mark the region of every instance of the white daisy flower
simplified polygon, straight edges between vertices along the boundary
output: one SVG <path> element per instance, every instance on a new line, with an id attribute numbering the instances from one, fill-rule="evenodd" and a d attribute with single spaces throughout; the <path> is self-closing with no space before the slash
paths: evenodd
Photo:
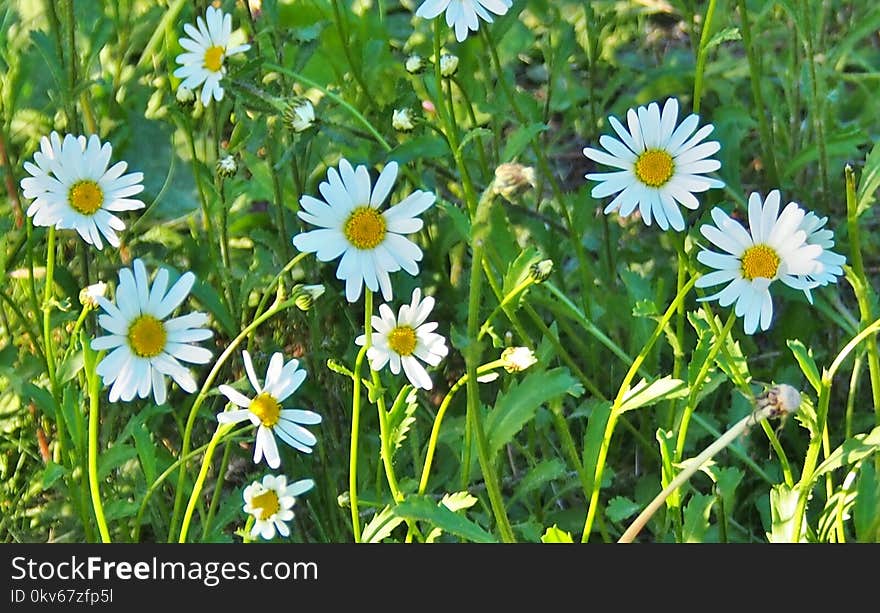
<path id="1" fill-rule="evenodd" d="M 140 259 L 134 259 L 133 270 L 126 268 L 120 269 L 115 304 L 100 295 L 94 298 L 106 313 L 98 316 L 98 323 L 111 334 L 93 339 L 90 346 L 95 350 L 112 350 L 97 366 L 96 373 L 102 376 L 105 385 L 113 384 L 109 396 L 110 402 L 132 400 L 135 395 L 145 399 L 152 390 L 156 403 L 160 405 L 166 401 L 165 375 L 169 376 L 187 393 L 196 392 L 197 385 L 190 370 L 182 365 L 180 361 L 203 365 L 212 359 L 210 350 L 191 344 L 210 338 L 214 332 L 204 326 L 208 321 L 208 314 L 195 312 L 165 320 L 186 298 L 195 281 L 195 274 L 186 271 L 168 290 L 169 272 L 163 268 L 156 275 L 151 288 L 145 266 Z"/>
<path id="2" fill-rule="evenodd" d="M 372 316 L 371 320 L 373 329 L 372 344 L 367 353 L 372 369 L 378 371 L 390 362 L 391 372 L 398 375 L 402 367 L 407 377 L 415 388 L 431 389 L 433 385 L 430 377 L 418 359 L 432 366 L 437 366 L 448 353 L 444 337 L 434 332 L 439 325 L 434 322 L 425 323 L 435 303 L 434 298 L 429 296 L 421 301 L 421 290 L 417 288 L 413 291 L 411 304 L 401 306 L 396 317 L 387 303 L 379 307 L 380 316 Z M 361 335 L 355 341 L 357 345 L 362 346 L 366 343 L 366 335 Z"/>
<path id="3" fill-rule="evenodd" d="M 823 266 L 821 271 L 808 275 L 809 279 L 818 282 L 818 286 L 824 286 L 830 283 L 837 283 L 837 276 L 842 276 L 844 272 L 842 267 L 846 262 L 845 256 L 830 251 L 834 246 L 834 235 L 832 230 L 822 228 L 827 224 L 828 217 L 819 217 L 814 213 L 808 212 L 798 228 L 806 233 L 806 243 L 821 246 L 823 250 L 817 261 Z M 812 297 L 808 286 L 804 290 L 808 299 L 812 302 Z"/>
<path id="4" fill-rule="evenodd" d="M 190 24 L 184 24 L 184 30 L 188 36 L 180 38 L 179 42 L 185 51 L 176 57 L 176 62 L 182 65 L 173 72 L 174 76 L 183 79 L 179 87 L 193 90 L 202 85 L 200 100 L 204 106 L 208 106 L 212 98 L 218 102 L 223 99 L 224 89 L 219 83 L 226 73 L 225 59 L 233 55 L 244 52 L 251 48 L 248 43 L 229 47 L 232 33 L 232 16 L 210 5 L 205 18 L 197 17 L 198 29 Z"/>
<path id="5" fill-rule="evenodd" d="M 266 475 L 261 481 L 255 481 L 245 488 L 243 495 L 245 503 L 243 510 L 254 517 L 255 521 L 249 536 L 253 539 L 258 535 L 267 540 L 274 538 L 276 532 L 282 536 L 287 537 L 291 532 L 286 523 L 295 518 L 292 509 L 296 502 L 296 497 L 308 491 L 314 487 L 314 481 L 310 479 L 299 480 L 287 486 L 287 477 L 283 475 L 274 476 Z"/>
<path id="6" fill-rule="evenodd" d="M 339 162 L 339 171 L 331 167 L 328 172 L 328 179 L 318 186 L 326 201 L 303 195 L 300 201 L 302 209 L 298 213 L 300 218 L 321 228 L 293 236 L 293 245 L 302 252 L 315 252 L 318 260 L 326 262 L 341 256 L 336 273 L 337 278 L 346 282 L 346 297 L 349 302 L 358 301 L 364 283 L 373 293 L 380 288 L 385 301 L 392 300 L 392 289 L 389 273 L 402 269 L 414 276 L 418 274 L 418 264 L 423 254 L 418 246 L 402 235 L 420 231 L 424 223 L 417 216 L 434 204 L 436 198 L 433 193 L 417 190 L 382 213 L 377 210 L 389 196 L 398 172 L 398 164 L 392 161 L 385 165 L 373 188 L 367 167 L 363 165 L 353 168 L 345 158 Z"/>
<path id="7" fill-rule="evenodd" d="M 709 124 L 695 131 L 700 120 L 696 114 L 689 115 L 676 128 L 679 106 L 675 97 L 666 101 L 661 114 L 658 104 L 654 102 L 627 112 L 628 131 L 613 115 L 608 120 L 621 140 L 603 134 L 599 142 L 608 152 L 587 147 L 583 151 L 585 156 L 599 163 L 621 169 L 615 172 L 586 174 L 587 179 L 600 182 L 591 191 L 592 198 L 602 198 L 614 194 L 619 194 L 603 209 L 606 214 L 619 209 L 619 216 L 626 217 L 638 207 L 644 222 L 650 226 L 654 218 L 662 229 L 684 230 L 685 222 L 678 204 L 693 210 L 698 208 L 699 202 L 693 194 L 724 186 L 723 181 L 703 176 L 720 168 L 720 162 L 708 158 L 721 148 L 717 141 L 701 142 L 713 131 L 714 126 Z"/>
<path id="8" fill-rule="evenodd" d="M 715 225 L 702 225 L 700 231 L 704 237 L 727 253 L 721 254 L 703 248 L 697 255 L 698 261 L 716 270 L 700 277 L 696 283 L 697 287 L 703 288 L 726 283 L 726 287 L 718 293 L 700 300 L 718 300 L 720 306 L 725 307 L 735 302 L 735 315 L 744 318 L 745 334 L 754 334 L 759 324 L 762 330 L 768 330 L 772 319 L 773 307 L 769 286 L 777 279 L 795 289 L 804 290 L 819 285 L 809 277 L 821 273 L 822 245 L 806 243 L 807 234 L 801 227 L 806 213 L 793 202 L 789 203 L 780 214 L 780 191 L 772 190 L 762 205 L 760 194 L 750 194 L 748 210 L 749 231 L 716 207 L 711 212 Z"/>
<path id="9" fill-rule="evenodd" d="M 247 420 L 257 427 L 254 462 L 258 463 L 264 458 L 272 469 L 280 467 L 280 457 L 274 435 L 302 453 L 311 453 L 316 441 L 315 436 L 301 425 L 319 424 L 322 420 L 320 415 L 311 411 L 296 409 L 282 409 L 282 403 L 298 389 L 306 377 L 306 371 L 299 369 L 299 360 L 293 359 L 285 364 L 281 352 L 276 352 L 271 356 L 265 379 L 265 385 L 261 386 L 257 377 L 248 351 L 242 351 L 247 377 L 256 392 L 256 397 L 249 398 L 227 385 L 220 385 L 218 390 L 240 409 L 219 413 L 217 418 L 220 423 L 236 423 Z"/>
<path id="10" fill-rule="evenodd" d="M 21 179 L 21 186 L 25 197 L 34 200 L 26 212 L 36 226 L 53 226 L 58 229 L 75 229 L 83 239 L 101 250 L 103 246 L 102 234 L 113 247 L 120 246 L 116 232 L 125 230 L 125 224 L 112 213 L 145 208 L 144 202 L 130 197 L 143 191 L 143 174 L 139 172 L 124 174 L 128 164 L 121 160 L 108 169 L 113 147 L 108 143 L 101 144 L 99 137 L 93 134 L 89 137 L 68 135 L 62 140 L 59 134 L 53 131 L 50 136 L 41 138 L 41 150 L 34 154 L 34 163 L 24 162 L 24 169 L 32 176 Z"/>
<path id="11" fill-rule="evenodd" d="M 445 11 L 447 26 L 454 27 L 456 39 L 462 43 L 467 37 L 470 30 L 477 32 L 480 18 L 489 23 L 493 22 L 493 14 L 500 16 L 505 15 L 512 4 L 512 0 L 426 0 L 416 12 L 416 16 L 427 19 L 433 19 Z"/>

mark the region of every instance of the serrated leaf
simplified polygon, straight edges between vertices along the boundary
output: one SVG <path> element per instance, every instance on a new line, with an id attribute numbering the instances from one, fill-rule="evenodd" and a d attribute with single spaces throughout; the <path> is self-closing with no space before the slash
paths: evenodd
<path id="1" fill-rule="evenodd" d="M 107 477 L 112 471 L 118 468 L 126 462 L 136 457 L 137 453 L 136 449 L 126 444 L 116 444 L 103 452 L 99 457 L 98 466 L 98 477 L 102 479 Z"/>
<path id="2" fill-rule="evenodd" d="M 875 200 L 877 189 L 880 188 L 880 142 L 877 142 L 868 155 L 860 178 L 857 193 L 857 215 L 860 215 L 868 209 Z"/>
<path id="3" fill-rule="evenodd" d="M 157 474 L 156 448 L 152 441 L 149 430 L 143 424 L 139 427 L 133 428 L 132 434 L 136 449 L 144 475 L 147 484 L 154 483 Z"/>
<path id="4" fill-rule="evenodd" d="M 402 165 L 407 164 L 416 159 L 425 159 L 441 157 L 448 154 L 449 148 L 445 140 L 437 136 L 429 134 L 415 137 L 408 140 L 391 150 L 387 155 L 389 160 L 393 160 Z"/>
<path id="5" fill-rule="evenodd" d="M 362 535 L 362 542 L 369 543 L 378 543 L 389 537 L 392 531 L 400 524 L 405 521 L 403 517 L 396 516 L 390 506 L 385 506 L 382 510 L 376 513 L 370 521 L 364 528 Z"/>
<path id="6" fill-rule="evenodd" d="M 57 374 L 59 385 L 65 384 L 74 378 L 84 366 L 84 358 L 82 350 L 71 353 L 60 365 Z"/>
<path id="7" fill-rule="evenodd" d="M 326 364 L 329 370 L 338 374 L 341 374 L 348 377 L 353 380 L 356 380 L 353 372 L 345 366 L 338 362 L 334 359 L 331 358 L 327 360 Z"/>
<path id="8" fill-rule="evenodd" d="M 862 462 L 856 490 L 857 495 L 852 513 L 856 537 L 859 542 L 876 542 L 880 536 L 880 482 L 872 462 Z"/>
<path id="9" fill-rule="evenodd" d="M 469 217 L 462 209 L 447 201 L 443 200 L 439 200 L 436 206 L 445 213 L 446 216 L 452 221 L 452 225 L 458 235 L 460 240 L 468 240 L 471 232 L 471 225 Z"/>
<path id="10" fill-rule="evenodd" d="M 856 435 L 846 440 L 827 457 L 817 468 L 814 474 L 814 480 L 827 473 L 860 460 L 880 450 L 880 426 L 876 426 L 870 433 Z"/>
<path id="11" fill-rule="evenodd" d="M 778 543 L 786 543 L 795 542 L 793 521 L 796 507 L 798 502 L 798 488 L 790 489 L 784 484 L 778 484 L 773 486 L 770 492 L 771 524 L 771 531 L 767 536 L 769 542 Z"/>
<path id="12" fill-rule="evenodd" d="M 818 394 L 821 387 L 821 376 L 812 354 L 812 349 L 808 349 L 800 340 L 794 339 L 789 339 L 787 343 L 807 380 Z"/>
<path id="13" fill-rule="evenodd" d="M 475 128 L 468 131 L 462 139 L 457 150 L 461 153 L 464 149 L 465 145 L 466 145 L 476 138 L 482 136 L 493 136 L 493 132 L 485 128 Z"/>
<path id="14" fill-rule="evenodd" d="M 561 529 L 555 524 L 552 526 L 548 527 L 541 537 L 541 543 L 574 543 L 571 534 Z"/>
<path id="15" fill-rule="evenodd" d="M 716 500 L 714 496 L 701 494 L 695 494 L 688 502 L 684 509 L 684 522 L 682 530 L 682 542 L 689 543 L 698 543 L 703 542 L 706 533 L 709 527 L 709 517 L 712 507 Z"/>
<path id="16" fill-rule="evenodd" d="M 50 460 L 43 469 L 40 478 L 41 489 L 44 490 L 51 488 L 54 483 L 66 473 L 66 469 L 62 466 Z"/>
<path id="17" fill-rule="evenodd" d="M 521 252 L 514 261 L 509 264 L 503 279 L 502 288 L 502 293 L 505 297 L 529 277 L 530 271 L 530 267 L 541 259 L 539 252 L 534 247 L 528 247 Z"/>
<path id="18" fill-rule="evenodd" d="M 619 414 L 625 412 L 654 404 L 662 400 L 681 397 L 687 395 L 688 391 L 687 384 L 682 380 L 667 376 L 649 383 L 643 378 L 625 394 L 622 402 L 618 409 Z"/>
<path id="19" fill-rule="evenodd" d="M 584 436 L 583 457 L 582 459 L 585 472 L 588 478 L 588 489 L 592 489 L 599 453 L 604 436 L 606 426 L 611 414 L 611 401 L 605 401 L 596 404 L 593 409 L 588 421 L 586 431 Z"/>
<path id="20" fill-rule="evenodd" d="M 111 521 L 133 516 L 139 511 L 140 502 L 121 499 L 108 501 L 104 507 L 105 520 Z"/>
<path id="21" fill-rule="evenodd" d="M 536 135 L 548 129 L 548 125 L 541 123 L 535 123 L 518 127 L 512 134 L 506 138 L 506 143 L 501 158 L 501 162 L 511 162 L 522 153 Z"/>
<path id="22" fill-rule="evenodd" d="M 441 504 L 445 506 L 450 510 L 455 512 L 469 508 L 478 502 L 478 499 L 465 490 L 450 494 L 444 494 L 441 500 Z"/>
<path id="23" fill-rule="evenodd" d="M 839 157 L 851 157 L 858 152 L 858 148 L 867 138 L 863 130 L 857 126 L 853 126 L 830 135 L 826 138 L 826 150 L 828 156 Z M 819 156 L 818 144 L 811 144 L 800 149 L 798 154 L 783 166 L 783 177 L 790 178 L 803 167 L 817 161 Z"/>
<path id="24" fill-rule="evenodd" d="M 725 42 L 732 41 L 741 40 L 741 35 L 738 27 L 728 27 L 716 32 L 710 39 L 705 48 L 707 51 Z"/>
<path id="25" fill-rule="evenodd" d="M 506 391 L 499 394 L 486 422 L 485 428 L 492 456 L 498 453 L 505 445 L 511 441 L 524 425 L 533 419 L 539 407 L 551 400 L 567 393 L 577 397 L 583 393 L 583 389 L 566 368 L 557 368 L 545 372 L 533 371 L 518 381 L 514 381 Z"/>
<path id="26" fill-rule="evenodd" d="M 566 471 L 566 466 L 562 460 L 556 458 L 551 460 L 543 460 L 526 473 L 517 485 L 513 495 L 510 500 L 510 504 L 512 504 L 533 491 L 543 486 L 553 480 L 564 478 Z"/>
<path id="27" fill-rule="evenodd" d="M 393 510 L 398 517 L 420 521 L 430 522 L 445 532 L 452 534 L 469 541 L 480 543 L 496 543 L 497 539 L 491 534 L 475 523 L 441 505 L 435 504 L 432 500 L 421 497 L 409 497 L 397 505 Z"/>
<path id="28" fill-rule="evenodd" d="M 637 503 L 626 497 L 622 496 L 616 496 L 609 501 L 605 511 L 607 517 L 614 522 L 620 522 L 632 516 L 641 510 L 641 506 Z"/>
<path id="29" fill-rule="evenodd" d="M 418 407 L 416 389 L 411 389 L 406 397 L 403 410 L 398 412 L 389 414 L 390 439 L 392 442 L 392 455 L 401 446 L 407 435 L 410 429 L 416 420 L 415 413 Z"/>

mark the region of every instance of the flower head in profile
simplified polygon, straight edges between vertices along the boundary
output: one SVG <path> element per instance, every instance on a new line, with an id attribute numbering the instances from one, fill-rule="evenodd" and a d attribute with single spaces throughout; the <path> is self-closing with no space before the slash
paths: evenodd
<path id="1" fill-rule="evenodd" d="M 186 272 L 168 289 L 169 273 L 163 267 L 156 275 L 151 287 L 145 266 L 140 259 L 134 259 L 133 269 L 125 268 L 120 269 L 114 304 L 100 294 L 94 297 L 105 313 L 98 316 L 98 323 L 111 334 L 93 339 L 91 343 L 92 350 L 110 350 L 97 366 L 96 371 L 106 385 L 112 384 L 109 396 L 111 403 L 119 400 L 130 401 L 136 396 L 144 399 L 152 392 L 157 404 L 164 404 L 167 394 L 165 377 L 169 376 L 187 393 L 195 392 L 197 386 L 192 374 L 181 362 L 204 364 L 212 359 L 212 351 L 193 344 L 211 337 L 213 331 L 204 327 L 208 320 L 208 314 L 197 312 L 166 319 L 186 298 L 195 281 L 194 273 Z"/>
<path id="2" fill-rule="evenodd" d="M 173 72 L 174 76 L 183 79 L 179 87 L 194 90 L 201 85 L 201 101 L 204 106 L 208 106 L 212 98 L 218 102 L 223 99 L 224 89 L 219 83 L 226 74 L 225 59 L 231 56 L 246 51 L 250 48 L 249 44 L 230 46 L 232 35 L 232 16 L 213 6 L 209 6 L 205 18 L 197 17 L 197 28 L 190 24 L 184 24 L 184 30 L 188 36 L 180 38 L 179 42 L 185 51 L 176 57 L 176 62 L 181 65 Z"/>
<path id="3" fill-rule="evenodd" d="M 479 27 L 479 18 L 492 24 L 494 15 L 501 16 L 505 14 L 512 5 L 512 0 L 425 0 L 416 12 L 416 16 L 427 19 L 433 19 L 445 11 L 447 25 L 454 28 L 456 39 L 462 43 L 467 37 L 470 31 L 476 32 Z"/>
<path id="4" fill-rule="evenodd" d="M 103 246 L 102 236 L 114 247 L 119 247 L 119 239 L 116 233 L 125 229 L 125 224 L 113 213 L 144 208 L 144 202 L 131 197 L 143 191 L 143 174 L 139 172 L 124 174 L 128 164 L 121 160 L 108 169 L 113 147 L 108 143 L 102 144 L 98 136 L 66 135 L 63 140 L 57 132 L 52 132 L 49 137 L 42 137 L 40 150 L 34 154 L 34 163 L 24 162 L 24 168 L 31 176 L 21 179 L 21 185 L 25 198 L 34 200 L 26 212 L 36 226 L 53 226 L 58 229 L 75 229 L 86 242 L 101 250 Z"/>
<path id="5" fill-rule="evenodd" d="M 704 225 L 699 229 L 703 236 L 725 252 L 719 253 L 703 248 L 696 256 L 699 262 L 716 270 L 700 277 L 695 284 L 701 288 L 727 284 L 723 290 L 701 300 L 717 300 L 722 308 L 735 303 L 735 315 L 744 318 L 745 334 L 753 334 L 760 324 L 761 330 L 767 330 L 772 322 L 773 305 L 769 288 L 774 281 L 778 280 L 795 289 L 804 290 L 816 287 L 819 283 L 813 276 L 822 274 L 821 258 L 823 250 L 822 245 L 806 243 L 807 234 L 801 227 L 806 213 L 793 201 L 780 212 L 780 191 L 772 190 L 763 203 L 759 194 L 750 194 L 748 211 L 749 231 L 717 207 L 710 212 L 716 225 Z"/>
<path id="6" fill-rule="evenodd" d="M 271 355 L 263 387 L 259 383 L 249 352 L 242 351 L 247 376 L 256 394 L 253 398 L 249 398 L 227 385 L 220 385 L 218 390 L 240 409 L 218 413 L 217 419 L 221 423 L 236 423 L 247 420 L 257 427 L 254 462 L 258 463 L 265 457 L 267 463 L 272 469 L 280 467 L 280 457 L 275 436 L 302 453 L 311 453 L 316 441 L 315 436 L 302 426 L 321 423 L 322 417 L 315 412 L 298 409 L 283 409 L 282 405 L 301 385 L 306 377 L 306 372 L 299 368 L 299 361 L 295 359 L 285 363 L 280 352 Z"/>
<path id="7" fill-rule="evenodd" d="M 433 193 L 419 190 L 412 193 L 395 205 L 380 213 L 379 209 L 390 194 L 397 176 L 398 166 L 396 162 L 388 162 L 373 187 L 367 166 L 361 165 L 354 169 L 347 160 L 341 159 L 338 169 L 330 168 L 326 179 L 318 187 L 325 200 L 303 195 L 300 201 L 301 209 L 297 215 L 305 221 L 320 228 L 293 236 L 293 245 L 302 252 L 315 252 L 318 260 L 326 262 L 341 257 L 336 273 L 337 278 L 346 282 L 346 297 L 349 302 L 358 301 L 364 283 L 371 292 L 381 289 L 385 301 L 393 298 L 389 273 L 402 269 L 414 276 L 418 274 L 418 263 L 423 257 L 421 249 L 403 235 L 418 232 L 424 224 L 417 216 L 434 204 L 436 198 Z"/>
<path id="8" fill-rule="evenodd" d="M 287 525 L 294 517 L 293 508 L 296 502 L 296 498 L 314 487 L 314 481 L 310 479 L 303 479 L 288 485 L 286 475 L 265 475 L 261 481 L 255 481 L 245 488 L 243 496 L 245 502 L 243 510 L 254 517 L 254 524 L 250 533 L 251 538 L 259 536 L 266 540 L 274 538 L 276 532 L 284 537 L 289 536 L 290 530 Z"/>
<path id="9" fill-rule="evenodd" d="M 806 233 L 806 243 L 810 245 L 818 245 L 822 247 L 822 252 L 818 259 L 822 269 L 807 276 L 807 280 L 817 282 L 819 286 L 824 286 L 830 283 L 837 283 L 837 277 L 844 275 L 842 266 L 847 262 L 845 257 L 832 251 L 834 244 L 834 232 L 824 227 L 828 221 L 827 217 L 818 217 L 814 212 L 809 212 L 804 217 L 798 228 Z M 804 291 L 808 299 L 812 302 L 810 287 L 805 287 Z"/>
<path id="10" fill-rule="evenodd" d="M 606 214 L 619 209 L 619 216 L 626 217 L 638 208 L 645 223 L 650 226 L 655 219 L 663 231 L 671 227 L 678 232 L 684 230 L 686 224 L 678 205 L 694 210 L 700 205 L 694 194 L 725 186 L 722 181 L 703 175 L 720 169 L 720 162 L 709 158 L 721 149 L 717 141 L 702 142 L 715 128 L 710 123 L 697 130 L 700 118 L 693 113 L 677 124 L 679 106 L 676 98 L 669 98 L 661 111 L 656 101 L 627 112 L 628 130 L 613 115 L 608 119 L 619 139 L 604 134 L 599 141 L 605 151 L 588 147 L 583 150 L 584 155 L 594 161 L 619 169 L 615 172 L 586 174 L 587 179 L 600 182 L 592 188 L 591 197 L 602 198 L 617 194 L 604 210 Z"/>
<path id="11" fill-rule="evenodd" d="M 434 332 L 439 324 L 426 321 L 435 303 L 434 298 L 429 296 L 421 300 L 421 290 L 417 288 L 413 291 L 411 303 L 402 305 L 396 317 L 388 304 L 379 305 L 380 316 L 372 316 L 372 344 L 367 353 L 372 369 L 378 371 L 388 363 L 393 374 L 399 374 L 402 366 L 407 377 L 415 388 L 431 389 L 434 384 L 419 360 L 431 366 L 437 366 L 448 353 L 444 337 Z M 366 336 L 362 335 L 356 338 L 356 345 L 363 346 L 366 342 Z"/>

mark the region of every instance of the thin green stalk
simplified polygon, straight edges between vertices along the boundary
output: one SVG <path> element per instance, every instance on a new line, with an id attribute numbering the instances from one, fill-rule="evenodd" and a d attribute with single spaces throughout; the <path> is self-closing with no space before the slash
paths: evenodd
<path id="1" fill-rule="evenodd" d="M 807 62 L 810 78 L 810 101 L 811 111 L 819 154 L 818 158 L 820 179 L 822 188 L 822 201 L 826 209 L 830 195 L 829 178 L 828 169 L 829 165 L 824 123 L 824 101 L 820 94 L 816 68 L 816 53 L 814 49 L 812 12 L 809 0 L 801 0 L 801 5 L 805 29 L 804 36 L 807 58 Z"/>
<path id="2" fill-rule="evenodd" d="M 767 108 L 764 102 L 761 86 L 764 80 L 761 71 L 761 64 L 757 49 L 752 40 L 750 20 L 746 0 L 737 0 L 741 21 L 741 33 L 748 60 L 753 101 L 758 120 L 758 128 L 762 149 L 764 165 L 769 185 L 779 185 L 774 142 L 767 118 Z"/>
<path id="3" fill-rule="evenodd" d="M 504 310 L 505 306 L 514 301 L 518 297 L 536 281 L 530 276 L 529 276 L 505 295 L 499 303 L 486 319 L 480 329 L 477 340 L 481 340 L 484 335 L 488 332 L 491 327 L 491 322 L 498 312 Z"/>
<path id="4" fill-rule="evenodd" d="M 360 373 L 367 350 L 366 343 L 356 356 L 353 374 L 352 418 L 351 425 L 349 469 L 349 486 L 350 506 L 353 536 L 355 543 L 361 543 L 361 531 L 359 513 L 357 487 L 360 406 L 361 400 L 361 380 Z M 371 317 L 372 313 L 372 293 L 366 290 L 365 297 L 365 307 L 364 324 L 365 332 L 372 329 Z"/>
<path id="5" fill-rule="evenodd" d="M 77 55 L 75 41 L 75 32 L 76 24 L 74 12 L 74 4 L 73 0 L 66 0 L 65 5 L 65 17 L 67 33 L 68 59 L 67 65 L 68 87 L 68 94 L 72 111 L 73 122 L 70 126 L 71 133 L 81 133 L 81 128 L 78 116 L 75 111 L 75 92 L 77 84 Z"/>
<path id="6" fill-rule="evenodd" d="M 680 290 L 664 314 L 647 343 L 636 357 L 625 376 L 621 384 L 617 395 L 613 403 L 601 445 L 598 454 L 592 486 L 592 493 L 585 521 L 582 542 L 588 542 L 598 508 L 600 490 L 606 461 L 616 423 L 621 414 L 620 408 L 629 389 L 630 384 L 655 343 L 663 333 L 664 329 L 677 310 L 679 303 L 683 301 L 694 285 L 698 277 L 694 276 Z"/>
<path id="7" fill-rule="evenodd" d="M 702 95 L 702 91 L 703 81 L 708 53 L 708 43 L 710 39 L 711 26 L 716 6 L 717 0 L 709 0 L 705 18 L 703 22 L 697 57 L 694 86 L 693 105 L 693 109 L 694 113 L 699 113 Z"/>
<path id="8" fill-rule="evenodd" d="M 100 496 L 97 459 L 98 453 L 99 412 L 101 379 L 95 371 L 95 366 L 98 360 L 96 356 L 91 358 L 86 374 L 88 384 L 89 404 L 88 449 L 88 479 L 93 509 L 103 544 L 111 541 Z M 89 348 L 84 351 L 91 351 Z"/>
<path id="9" fill-rule="evenodd" d="M 224 446 L 224 451 L 218 471 L 217 478 L 211 500 L 206 517 L 203 523 L 201 542 L 205 541 L 210 530 L 211 524 L 216 512 L 222 492 L 225 479 L 225 475 L 232 447 L 231 443 L 227 441 Z"/>
<path id="10" fill-rule="evenodd" d="M 847 213 L 847 218 L 850 248 L 850 259 L 852 263 L 852 271 L 858 283 L 851 283 L 855 292 L 859 309 L 862 328 L 875 318 L 871 304 L 871 284 L 865 272 L 861 247 L 860 232 L 856 191 L 856 182 L 854 172 L 851 166 L 847 165 L 845 169 Z M 880 353 L 877 343 L 868 343 L 867 348 L 867 357 L 876 425 L 880 426 Z"/>
<path id="11" fill-rule="evenodd" d="M 48 373 L 53 389 L 57 388 L 56 379 L 56 367 L 54 351 L 54 343 L 51 337 L 51 312 L 54 299 L 54 273 L 56 254 L 56 230 L 54 226 L 49 226 L 47 233 L 47 258 L 43 302 L 42 306 L 44 353 L 46 357 Z"/>
<path id="12" fill-rule="evenodd" d="M 371 89 L 367 84 L 361 72 L 361 66 L 355 64 L 351 51 L 351 47 L 345 21 L 340 6 L 339 0 L 332 0 L 332 5 L 335 17 L 334 21 L 337 27 L 337 32 L 340 38 L 344 54 L 352 71 L 352 74 L 360 87 L 369 107 L 374 108 L 375 104 L 370 93 Z"/>
<path id="13" fill-rule="evenodd" d="M 673 366 L 672 375 L 673 379 L 679 379 L 683 367 L 684 357 L 685 313 L 684 304 L 681 303 L 676 314 L 675 333 L 675 344 L 673 348 Z M 688 273 L 688 260 L 685 251 L 685 236 L 673 237 L 676 246 L 677 260 L 676 292 L 680 291 L 686 281 Z M 678 399 L 670 399 L 669 404 L 669 415 L 675 415 L 678 407 Z"/>
<path id="14" fill-rule="evenodd" d="M 210 467 L 214 451 L 224 435 L 233 429 L 236 424 L 218 424 L 205 452 L 201 467 L 193 487 L 182 521 L 178 542 L 185 544 L 192 517 Z"/>

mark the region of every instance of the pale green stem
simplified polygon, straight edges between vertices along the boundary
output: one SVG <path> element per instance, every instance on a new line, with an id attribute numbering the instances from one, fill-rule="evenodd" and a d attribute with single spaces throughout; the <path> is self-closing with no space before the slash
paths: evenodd
<path id="1" fill-rule="evenodd" d="M 709 0 L 709 4 L 706 13 L 702 28 L 697 59 L 695 74 L 693 102 L 693 109 L 694 113 L 699 113 L 702 94 L 702 88 L 706 62 L 708 54 L 708 50 L 707 46 L 710 39 L 711 28 L 711 24 L 715 11 L 717 0 Z"/>
<path id="2" fill-rule="evenodd" d="M 99 490 L 98 465 L 98 448 L 99 414 L 101 379 L 95 371 L 95 365 L 99 361 L 96 357 L 88 366 L 86 374 L 89 398 L 88 454 L 88 477 L 92 503 L 100 535 L 103 543 L 111 542 Z M 92 351 L 85 347 L 83 351 Z"/>

